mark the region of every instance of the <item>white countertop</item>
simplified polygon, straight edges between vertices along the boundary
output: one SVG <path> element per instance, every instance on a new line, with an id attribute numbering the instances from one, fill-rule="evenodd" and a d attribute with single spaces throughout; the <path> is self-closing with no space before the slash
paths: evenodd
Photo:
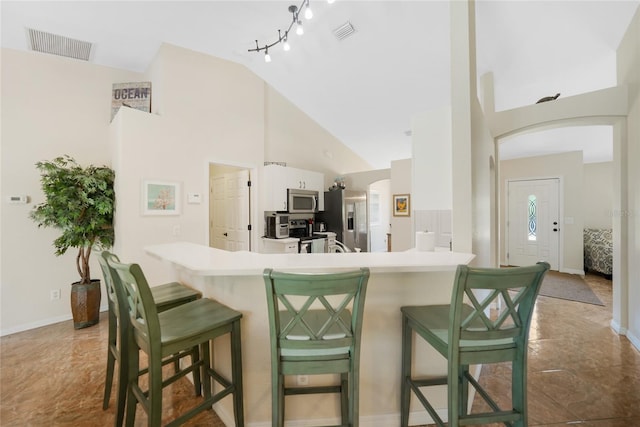
<path id="1" fill-rule="evenodd" d="M 188 242 L 177 242 L 148 246 L 144 248 L 147 253 L 156 258 L 169 263 L 176 267 L 190 270 L 193 274 L 205 276 L 234 276 L 261 275 L 266 267 L 284 271 L 333 271 L 369 267 L 372 273 L 419 272 L 434 271 L 452 271 L 460 264 L 468 264 L 476 255 L 465 253 L 443 252 L 423 252 L 412 250 L 404 252 L 385 252 L 289 254 L 267 254 L 245 251 L 231 252 Z"/>

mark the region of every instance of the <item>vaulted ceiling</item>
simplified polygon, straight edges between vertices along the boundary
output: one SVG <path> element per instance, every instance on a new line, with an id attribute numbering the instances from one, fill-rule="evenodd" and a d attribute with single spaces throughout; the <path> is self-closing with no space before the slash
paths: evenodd
<path id="1" fill-rule="evenodd" d="M 309 22 L 303 19 L 305 35 L 290 35 L 291 51 L 283 52 L 282 43 L 270 48 L 271 63 L 265 63 L 264 52 L 248 52 L 258 43 L 262 46 L 278 39 L 277 29 L 286 30 L 291 22 L 290 5 L 302 6 L 299 1 L 1 1 L 2 47 L 29 50 L 25 28 L 31 28 L 93 43 L 90 61 L 101 65 L 143 72 L 163 42 L 224 58 L 247 66 L 376 168 L 387 168 L 392 160 L 411 157 L 410 119 L 416 113 L 450 105 L 449 2 L 435 0 L 337 1 L 309 0 L 315 16 Z M 569 96 L 616 85 L 616 49 L 633 15 L 640 5 L 640 0 L 614 1 L 500 1 L 478 0 L 476 4 L 478 76 L 490 71 L 494 73 L 496 109 L 501 110 L 530 104 L 547 95 Z M 585 162 L 611 161 L 612 141 L 611 130 L 606 127 L 576 127 L 542 132 L 511 138 L 502 144 L 501 158 L 511 158 L 583 149 Z M 333 31 L 348 22 L 352 24 L 356 32 L 341 41 Z"/>

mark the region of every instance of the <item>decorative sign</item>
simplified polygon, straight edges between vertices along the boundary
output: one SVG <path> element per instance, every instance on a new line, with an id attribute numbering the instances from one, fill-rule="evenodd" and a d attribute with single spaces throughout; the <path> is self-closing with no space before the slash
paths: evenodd
<path id="1" fill-rule="evenodd" d="M 112 97 L 111 119 L 112 121 L 121 106 L 137 109 L 149 113 L 151 112 L 151 82 L 133 82 L 131 83 L 119 83 L 113 84 Z"/>

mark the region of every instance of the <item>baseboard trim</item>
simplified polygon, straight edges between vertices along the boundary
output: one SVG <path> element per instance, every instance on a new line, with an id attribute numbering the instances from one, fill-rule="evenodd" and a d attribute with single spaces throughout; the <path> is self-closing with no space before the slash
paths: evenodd
<path id="1" fill-rule="evenodd" d="M 627 330 L 625 334 L 635 348 L 639 351 L 640 351 L 640 337 L 639 337 Z"/>
<path id="2" fill-rule="evenodd" d="M 583 276 L 585 275 L 585 273 L 583 269 L 574 269 L 562 268 L 559 272 L 571 274 L 575 274 Z"/>
<path id="3" fill-rule="evenodd" d="M 400 424 L 400 413 L 388 414 L 365 416 L 361 416 L 359 420 L 360 427 L 386 427 Z M 286 421 L 287 427 L 307 427 L 321 425 L 335 425 L 340 423 L 339 418 L 329 418 L 325 419 L 304 420 Z M 434 424 L 433 420 L 426 410 L 409 412 L 409 425 L 419 425 Z M 219 417 L 225 425 L 234 425 L 234 421 L 233 414 L 228 412 L 223 405 L 217 403 L 213 407 Z M 266 422 L 245 422 L 245 427 L 271 427 L 271 421 Z M 435 408 L 438 415 L 445 423 L 448 419 L 448 412 L 447 408 Z M 471 374 L 477 381 L 481 371 L 482 365 L 474 365 Z M 475 388 L 469 387 L 469 407 L 471 407 L 475 394 Z"/>
<path id="4" fill-rule="evenodd" d="M 386 427 L 400 424 L 400 414 L 385 414 L 383 415 L 361 416 L 359 420 L 360 427 Z M 320 425 L 336 425 L 340 423 L 339 418 L 328 418 L 324 419 L 302 420 L 286 420 L 287 427 L 308 427 Z M 421 411 L 417 412 L 411 412 L 409 420 L 410 425 L 416 425 L 433 424 L 433 420 L 426 411 Z M 214 405 L 214 409 L 219 417 L 225 425 L 234 425 L 234 420 L 233 415 L 226 411 L 222 406 Z M 271 421 L 266 422 L 245 422 L 245 427 L 271 427 Z M 438 415 L 446 422 L 448 417 L 447 408 L 437 410 Z"/>
<path id="5" fill-rule="evenodd" d="M 42 319 L 37 321 L 23 324 L 19 325 L 13 327 L 0 330 L 0 336 L 4 336 L 26 331 L 42 327 L 47 326 L 65 321 L 72 320 L 72 316 L 70 312 L 69 314 Z M 104 312 L 108 310 L 108 306 L 100 306 L 100 312 Z"/>

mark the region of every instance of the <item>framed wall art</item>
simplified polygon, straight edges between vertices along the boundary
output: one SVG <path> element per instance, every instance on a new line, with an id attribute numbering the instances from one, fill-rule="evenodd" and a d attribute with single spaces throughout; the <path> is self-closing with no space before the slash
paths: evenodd
<path id="1" fill-rule="evenodd" d="M 393 216 L 403 216 L 410 217 L 410 194 L 393 194 Z"/>
<path id="2" fill-rule="evenodd" d="M 146 180 L 143 183 L 143 215 L 179 215 L 181 199 L 180 190 L 180 184 L 176 182 L 170 182 Z"/>

